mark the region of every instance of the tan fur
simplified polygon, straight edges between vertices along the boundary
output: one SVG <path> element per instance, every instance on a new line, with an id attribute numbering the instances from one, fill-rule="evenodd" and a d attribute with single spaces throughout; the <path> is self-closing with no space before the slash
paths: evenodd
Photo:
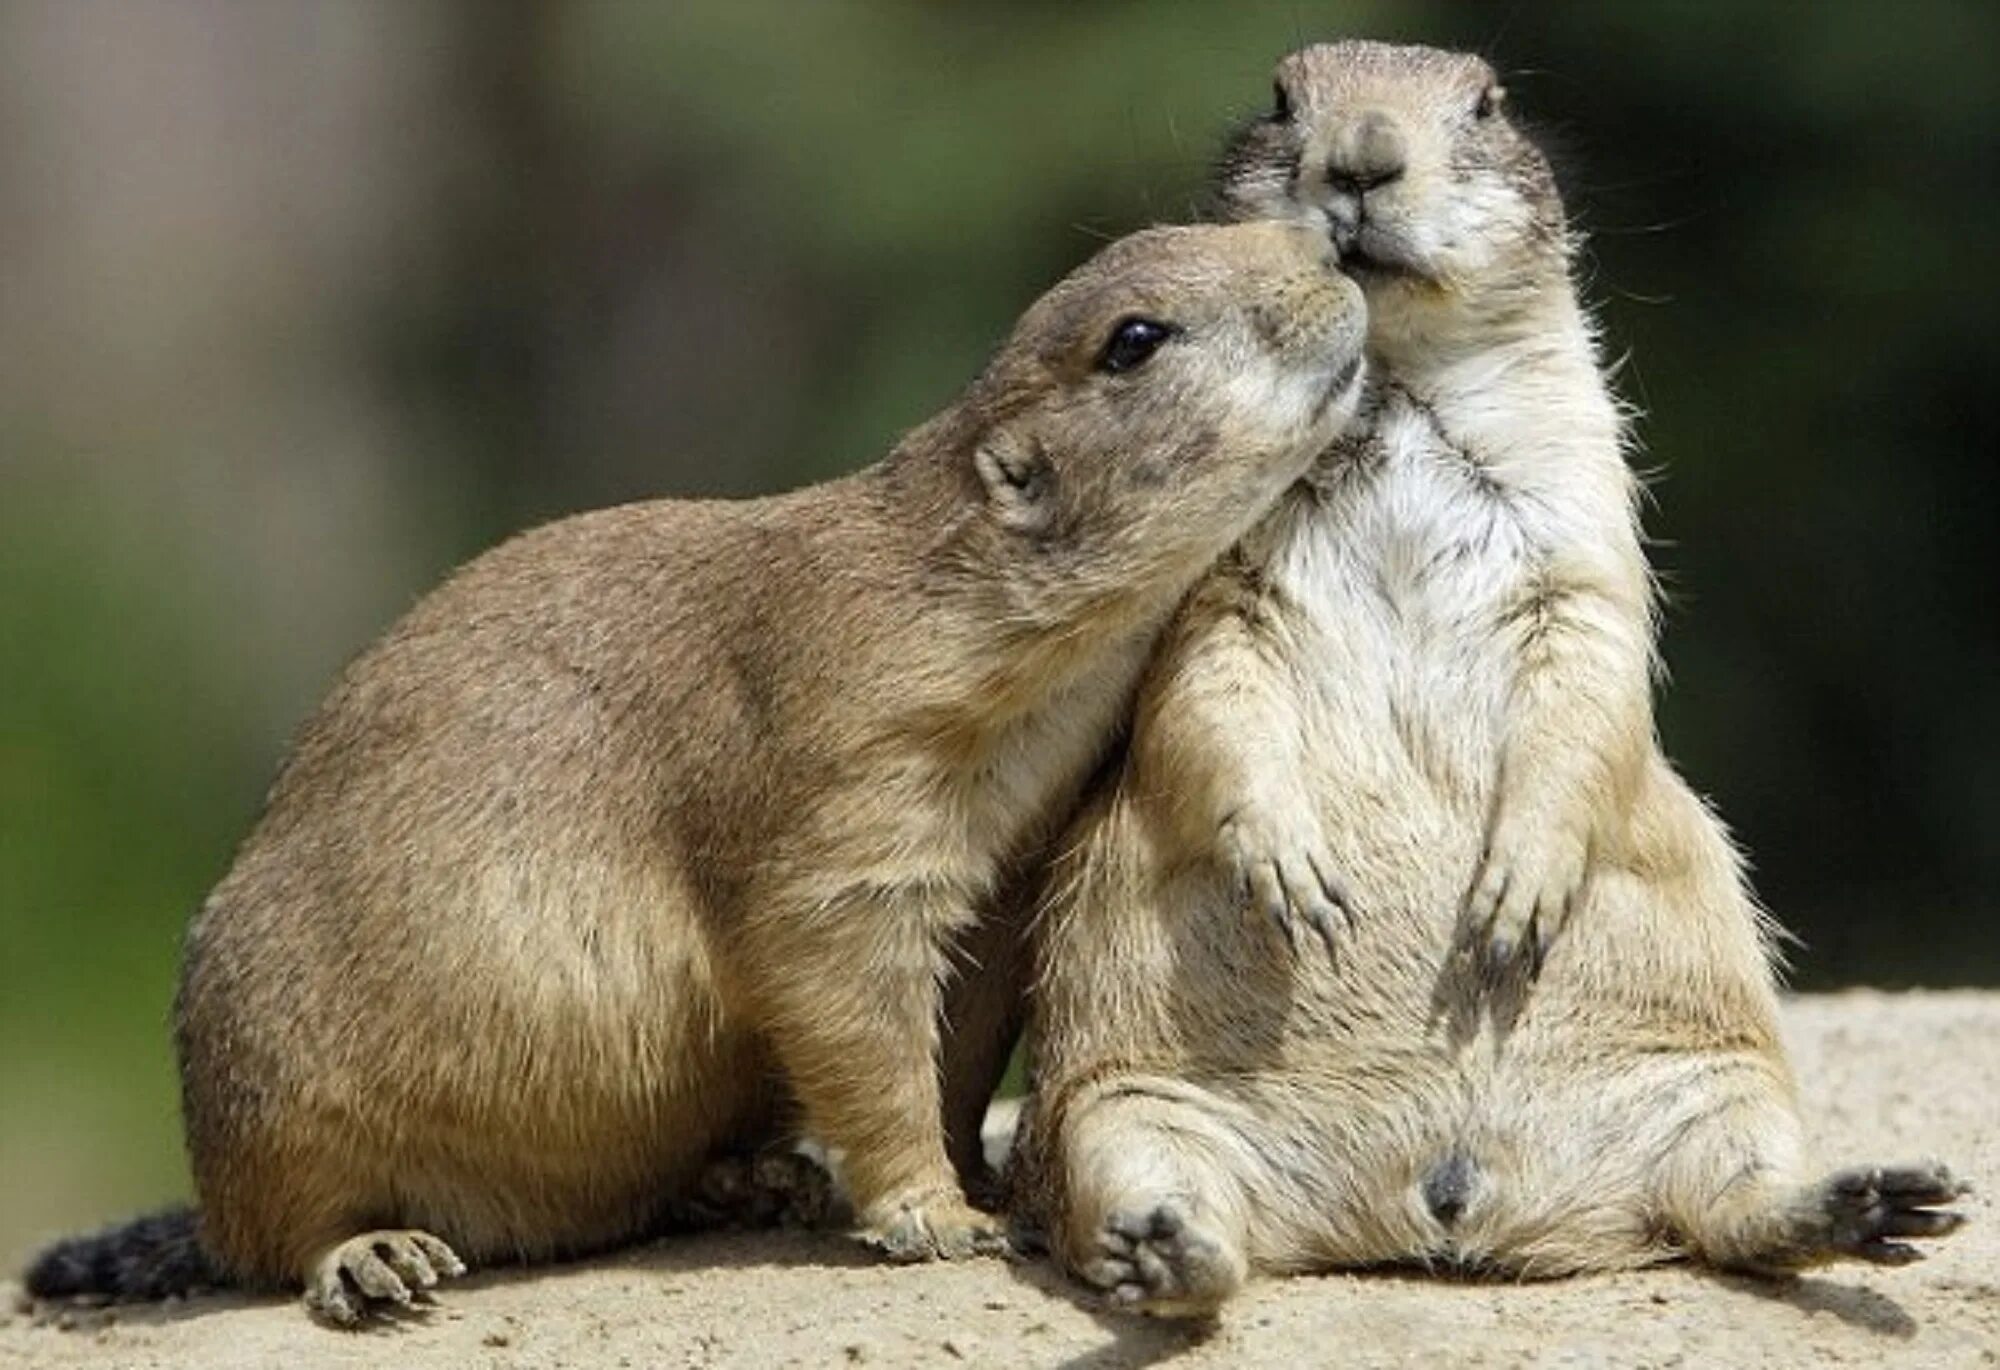
<path id="1" fill-rule="evenodd" d="M 1721 827 L 1659 754 L 1650 707 L 1653 618 L 1620 422 L 1570 282 L 1562 211 L 1542 158 L 1482 100 L 1495 77 L 1476 57 L 1343 43 L 1297 53 L 1278 68 L 1285 114 L 1246 129 L 1224 162 L 1224 202 L 1236 213 L 1303 221 L 1331 232 L 1369 295 L 1373 415 L 1189 598 L 1144 686 L 1127 762 L 1072 831 L 1039 930 L 1034 1097 L 1019 1154 L 1023 1195 L 1071 1269 L 1121 1300 L 1169 1313 L 1209 1311 L 1250 1274 L 1398 1261 L 1543 1276 L 1696 1254 L 1724 1266 L 1785 1270 L 1843 1254 L 1890 1261 L 1912 1253 L 1892 1238 L 1948 1232 L 1956 1217 L 1932 1210 L 1959 1190 L 1943 1170 L 1864 1171 L 1808 1183 L 1791 1076 L 1778 1036 L 1768 932 Z"/>
<path id="2" fill-rule="evenodd" d="M 434 1234 L 472 1262 L 580 1251 L 642 1231 L 718 1149 L 770 1138 L 795 1097 L 803 1126 L 837 1152 L 865 1229 L 896 1256 L 957 1255 L 994 1244 L 994 1221 L 968 1207 L 947 1159 L 940 1115 L 937 1014 L 956 939 L 1065 812 L 1123 719 L 1152 640 L 1190 583 L 1290 485 L 1353 413 L 1363 324 L 1360 297 L 1314 232 L 1267 224 L 1154 230 L 1114 244 L 1034 306 L 980 380 L 879 465 L 826 485 L 760 501 L 638 504 L 574 517 L 517 538 L 469 564 L 353 664 L 299 737 L 253 833 L 191 928 L 178 1013 L 186 1118 L 206 1243 L 236 1279 L 299 1284 L 334 1318 L 448 1270 L 392 1227 Z M 1114 375 L 1096 365 L 1108 334 L 1133 315 L 1180 329 L 1145 365 Z"/>

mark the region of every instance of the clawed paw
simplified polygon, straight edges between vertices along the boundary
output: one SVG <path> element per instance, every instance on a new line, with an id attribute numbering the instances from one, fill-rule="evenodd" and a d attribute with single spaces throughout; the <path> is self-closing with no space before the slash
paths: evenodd
<path id="1" fill-rule="evenodd" d="M 1112 1305 L 1170 1316 L 1197 1316 L 1211 1313 L 1244 1283 L 1245 1264 L 1223 1235 L 1199 1217 L 1193 1205 L 1177 1198 L 1154 1203 L 1122 1207 L 1109 1214 L 1093 1240 L 1093 1249 L 1076 1270 L 1081 1278 L 1103 1291 Z"/>
<path id="2" fill-rule="evenodd" d="M 1530 976 L 1538 974 L 1552 944 L 1566 924 L 1584 884 L 1589 848 L 1586 839 L 1557 825 L 1534 828 L 1519 824 L 1497 824 L 1466 901 L 1465 918 L 1472 948 L 1481 955 L 1490 972 L 1498 976 L 1521 964 Z"/>
<path id="3" fill-rule="evenodd" d="M 353 1326 L 386 1307 L 407 1308 L 430 1301 L 429 1290 L 444 1279 L 462 1276 L 467 1268 L 450 1246 L 431 1234 L 416 1229 L 366 1232 L 339 1244 L 319 1260 L 308 1283 L 305 1300 L 309 1310 L 326 1321 L 341 1326 Z"/>
<path id="4" fill-rule="evenodd" d="M 860 1237 L 893 1261 L 908 1263 L 936 1259 L 951 1260 L 983 1255 L 1010 1255 L 1011 1250 L 1003 1220 L 976 1210 L 960 1198 L 894 1199 L 871 1207 Z"/>
<path id="5" fill-rule="evenodd" d="M 1826 1251 L 1883 1265 L 1903 1265 L 1921 1259 L 1924 1253 L 1901 1238 L 1941 1238 L 1960 1228 L 1966 1215 L 1941 1207 L 1969 1194 L 1971 1188 L 1940 1163 L 1907 1167 L 1867 1167 L 1838 1172 L 1821 1185 Z"/>
<path id="6" fill-rule="evenodd" d="M 1356 906 L 1314 822 L 1303 806 L 1293 805 L 1286 821 L 1274 821 L 1272 808 L 1239 811 L 1224 822 L 1219 833 L 1220 853 L 1241 897 L 1247 904 L 1265 913 L 1296 953 L 1299 923 L 1309 925 L 1332 955 L 1340 926 L 1352 931 L 1357 919 Z"/>
<path id="7" fill-rule="evenodd" d="M 810 1228 L 824 1226 L 839 1213 L 841 1202 L 838 1186 L 829 1171 L 811 1158 L 795 1150 L 773 1150 L 751 1155 L 724 1155 L 711 1160 L 697 1180 L 691 1196 L 679 1204 L 674 1218 L 694 1227 L 735 1226 L 755 1229 L 771 1227 Z"/>

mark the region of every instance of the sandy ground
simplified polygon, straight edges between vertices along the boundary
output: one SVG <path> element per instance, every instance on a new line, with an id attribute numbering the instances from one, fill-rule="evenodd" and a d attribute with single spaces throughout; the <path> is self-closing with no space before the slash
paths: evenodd
<path id="1" fill-rule="evenodd" d="M 1944 1157 L 1982 1189 L 1966 1202 L 1974 1222 L 1922 1264 L 1897 1271 L 1850 1267 L 1784 1285 L 1723 1278 L 1684 1268 L 1540 1285 L 1484 1285 L 1376 1275 L 1296 1279 L 1258 1284 L 1209 1329 L 1101 1312 L 1044 1264 L 983 1261 L 954 1266 L 887 1268 L 835 1235 L 739 1234 L 680 1240 L 577 1266 L 482 1274 L 453 1287 L 438 1306 L 398 1324 L 352 1334 L 319 1329 L 291 1301 L 209 1298 L 175 1306 L 88 1310 L 26 1309 L 12 1285 L 0 1297 L 0 1365 L 173 1367 L 326 1366 L 460 1367 L 889 1366 L 1399 1365 L 1620 1367 L 1861 1365 L 2000 1366 L 2000 1221 L 1992 1195 L 2000 1183 L 2000 994 L 1848 994 L 1797 1001 L 1789 1021 L 1821 1154 L 1830 1162 Z"/>

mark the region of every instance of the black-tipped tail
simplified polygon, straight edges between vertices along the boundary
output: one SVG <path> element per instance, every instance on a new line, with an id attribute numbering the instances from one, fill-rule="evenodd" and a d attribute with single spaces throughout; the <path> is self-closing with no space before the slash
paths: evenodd
<path id="1" fill-rule="evenodd" d="M 55 1299 L 84 1295 L 106 1296 L 124 1300 L 155 1300 L 233 1284 L 199 1244 L 197 1217 L 192 1208 L 179 1207 L 114 1225 L 97 1232 L 56 1242 L 39 1254 L 24 1273 L 24 1286 L 32 1296 Z"/>

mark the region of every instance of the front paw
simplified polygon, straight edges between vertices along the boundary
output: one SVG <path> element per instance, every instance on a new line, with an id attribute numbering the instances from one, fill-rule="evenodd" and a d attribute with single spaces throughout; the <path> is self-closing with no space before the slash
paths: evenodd
<path id="1" fill-rule="evenodd" d="M 1253 805 L 1238 810 L 1223 822 L 1218 836 L 1220 858 L 1243 899 L 1271 919 L 1296 953 L 1298 923 L 1304 921 L 1319 936 L 1330 954 L 1335 951 L 1337 922 L 1354 929 L 1356 908 L 1309 805 L 1297 802 L 1283 805 Z"/>
<path id="2" fill-rule="evenodd" d="M 308 1278 L 304 1300 L 309 1313 L 340 1328 L 358 1325 L 393 1308 L 408 1309 L 433 1302 L 430 1290 L 441 1281 L 465 1275 L 468 1267 L 445 1242 L 424 1230 L 373 1230 L 349 1238 L 319 1256 Z"/>
<path id="3" fill-rule="evenodd" d="M 946 1196 L 933 1193 L 898 1196 L 869 1206 L 859 1236 L 893 1261 L 907 1263 L 939 1259 L 954 1260 L 979 1255 L 1009 1255 L 1010 1249 L 1003 1220 L 975 1209 L 956 1195 Z"/>
<path id="4" fill-rule="evenodd" d="M 1483 952 L 1490 969 L 1501 973 L 1522 958 L 1530 975 L 1538 973 L 1553 941 L 1566 924 L 1583 885 L 1588 865 L 1589 840 L 1580 832 L 1560 823 L 1503 820 L 1495 824 L 1466 903 L 1467 926 L 1473 947 Z"/>

